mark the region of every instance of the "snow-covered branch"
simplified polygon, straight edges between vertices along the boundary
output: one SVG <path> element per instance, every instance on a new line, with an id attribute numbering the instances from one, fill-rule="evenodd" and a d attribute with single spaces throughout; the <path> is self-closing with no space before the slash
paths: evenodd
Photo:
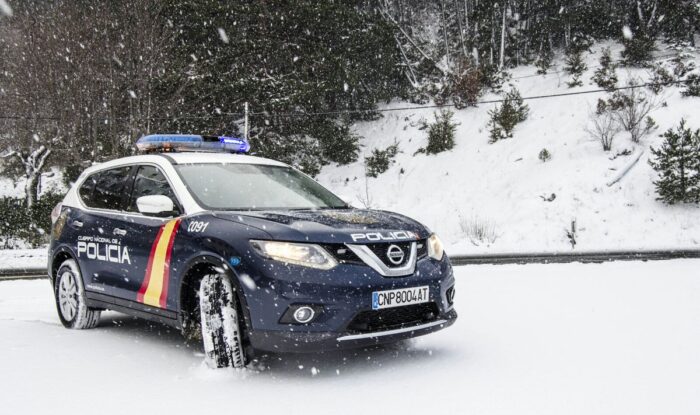
<path id="1" fill-rule="evenodd" d="M 20 151 L 12 150 L 11 149 L 0 157 L 7 158 L 13 157 L 20 163 L 24 171 L 24 176 L 26 180 L 25 185 L 25 200 L 27 210 L 32 208 L 38 196 L 38 191 L 37 186 L 42 172 L 46 165 L 47 160 L 53 151 L 42 145 L 24 154 Z"/>
<path id="2" fill-rule="evenodd" d="M 393 17 L 389 11 L 389 6 L 387 1 L 384 1 L 384 5 L 378 9 L 381 15 L 389 22 L 394 25 L 407 40 L 419 53 L 423 58 L 429 61 L 434 63 L 432 58 L 431 59 L 428 55 L 417 43 L 402 27 Z M 437 68 L 444 76 L 446 74 L 445 70 L 436 64 L 433 65 Z"/>

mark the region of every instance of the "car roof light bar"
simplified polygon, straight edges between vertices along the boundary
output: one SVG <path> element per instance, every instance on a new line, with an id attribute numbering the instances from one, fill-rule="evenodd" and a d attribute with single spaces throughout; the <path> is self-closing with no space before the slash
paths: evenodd
<path id="1" fill-rule="evenodd" d="M 136 143 L 137 150 L 142 153 L 167 152 L 215 152 L 238 153 L 248 153 L 250 150 L 250 145 L 247 140 L 234 137 L 175 134 L 152 134 L 140 138 Z"/>

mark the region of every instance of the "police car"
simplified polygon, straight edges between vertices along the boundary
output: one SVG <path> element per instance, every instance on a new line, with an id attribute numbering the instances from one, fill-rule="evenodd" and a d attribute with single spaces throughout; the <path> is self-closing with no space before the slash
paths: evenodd
<path id="1" fill-rule="evenodd" d="M 457 316 L 453 306 L 455 278 L 439 238 L 418 222 L 401 215 L 384 211 L 355 209 L 303 173 L 277 161 L 242 154 L 250 150 L 247 141 L 235 138 L 191 135 L 153 135 L 142 137 L 136 145 L 143 154 L 111 161 L 86 169 L 51 215 L 53 222 L 48 266 L 60 320 L 67 328 L 86 329 L 98 326 L 101 310 L 113 310 L 179 328 L 188 339 L 202 342 L 208 364 L 217 367 L 244 367 L 255 352 L 308 352 L 367 346 L 401 340 L 433 332 L 451 325 Z"/>

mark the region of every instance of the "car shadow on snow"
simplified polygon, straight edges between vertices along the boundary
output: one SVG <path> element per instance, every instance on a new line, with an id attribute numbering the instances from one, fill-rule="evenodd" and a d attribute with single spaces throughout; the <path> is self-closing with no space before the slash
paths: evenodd
<path id="1" fill-rule="evenodd" d="M 102 315 L 98 328 L 121 337 L 130 338 L 136 338 L 140 341 L 144 341 L 183 348 L 190 356 L 193 351 L 200 352 L 201 348 L 197 345 L 193 345 L 186 342 L 180 331 L 164 324 L 157 323 L 115 312 L 107 312 Z"/>
<path id="2" fill-rule="evenodd" d="M 391 344 L 355 349 L 329 351 L 316 353 L 260 353 L 246 368 L 260 376 L 273 376 L 278 379 L 290 378 L 330 378 L 352 373 L 370 374 L 376 371 L 385 371 L 394 367 L 416 366 L 447 358 L 451 350 L 425 346 L 415 339 L 410 339 Z M 203 359 L 203 350 L 200 344 L 187 343 L 178 330 L 165 325 L 118 313 L 109 312 L 104 314 L 98 327 L 117 336 L 149 343 L 177 348 L 185 358 L 192 358 L 193 354 Z"/>
<path id="3" fill-rule="evenodd" d="M 445 358 L 449 351 L 437 348 L 420 347 L 415 340 L 405 340 L 396 343 L 365 348 L 322 352 L 321 353 L 295 354 L 266 354 L 257 359 L 249 367 L 260 372 L 260 374 L 268 373 L 278 378 L 283 377 L 296 378 L 325 378 L 341 376 L 347 374 L 369 374 L 375 371 L 385 371 L 394 367 L 401 367 L 423 365 L 433 360 Z"/>

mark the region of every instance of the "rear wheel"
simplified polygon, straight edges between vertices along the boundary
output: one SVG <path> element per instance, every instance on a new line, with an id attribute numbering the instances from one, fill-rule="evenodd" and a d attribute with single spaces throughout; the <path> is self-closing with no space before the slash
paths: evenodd
<path id="1" fill-rule="evenodd" d="M 60 266 L 58 270 L 54 285 L 55 298 L 59 317 L 63 325 L 68 328 L 77 329 L 88 329 L 96 327 L 99 322 L 101 311 L 89 308 L 87 302 L 80 270 L 75 260 L 70 259 L 63 262 Z"/>
<path id="2" fill-rule="evenodd" d="M 246 362 L 244 349 L 242 344 L 241 327 L 238 316 L 236 295 L 229 279 L 224 275 L 212 274 L 204 276 L 200 284 L 199 297 L 199 306 L 201 317 L 201 326 L 204 349 L 207 363 L 210 367 L 217 368 L 231 367 L 236 368 L 243 368 Z"/>

